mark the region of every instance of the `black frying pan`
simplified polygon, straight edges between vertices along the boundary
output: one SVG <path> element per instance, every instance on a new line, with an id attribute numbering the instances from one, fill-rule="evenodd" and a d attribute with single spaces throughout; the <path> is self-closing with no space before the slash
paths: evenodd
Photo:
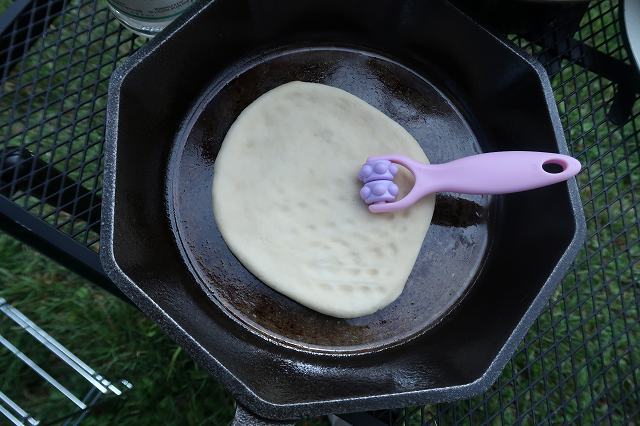
<path id="1" fill-rule="evenodd" d="M 401 297 L 388 307 L 370 316 L 348 320 L 337 320 L 304 307 L 266 286 L 244 268 L 227 247 L 216 225 L 212 210 L 211 187 L 215 158 L 228 129 L 243 109 L 265 92 L 292 80 L 316 82 L 341 88 L 363 99 L 392 118 L 413 134 L 434 162 L 442 162 L 481 152 L 480 145 L 470 126 L 450 99 L 417 73 L 393 60 L 371 51 L 349 47 L 334 46 L 292 47 L 267 53 L 238 64 L 217 78 L 197 103 L 177 137 L 169 164 L 168 191 L 172 228 L 186 263 L 209 298 L 250 330 L 294 348 L 343 353 L 371 351 L 398 344 L 428 330 L 458 303 L 475 278 L 489 247 L 489 226 L 486 221 L 467 227 L 435 226 L 429 233 Z M 472 199 L 481 218 L 489 217 L 490 201 L 488 196 L 476 196 Z M 460 214 L 456 198 L 448 198 L 455 216 Z M 447 141 L 446 149 L 442 148 L 443 141 Z"/>
<path id="2" fill-rule="evenodd" d="M 584 227 L 575 182 L 502 197 L 439 197 L 434 220 L 403 294 L 390 306 L 370 316 L 349 320 L 327 317 L 303 307 L 267 287 L 250 274 L 225 246 L 213 218 L 210 188 L 215 158 L 225 134 L 242 109 L 268 90 L 294 79 L 337 86 L 367 101 L 405 127 L 414 136 L 434 163 L 486 151 L 516 149 L 567 152 L 546 75 L 540 67 L 486 32 L 445 2 L 379 1 L 365 4 L 355 1 L 280 2 L 219 0 L 207 3 L 177 23 L 159 39 L 142 48 L 112 79 L 109 104 L 101 255 L 105 268 L 116 284 L 199 361 L 230 388 L 239 401 L 265 417 L 285 419 L 314 414 L 382 408 L 468 397 L 493 382 L 575 255 Z"/>

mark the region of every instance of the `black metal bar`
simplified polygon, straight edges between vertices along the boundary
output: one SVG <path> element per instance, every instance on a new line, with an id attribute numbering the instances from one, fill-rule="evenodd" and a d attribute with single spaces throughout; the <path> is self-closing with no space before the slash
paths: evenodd
<path id="1" fill-rule="evenodd" d="M 545 67 L 551 79 L 556 74 L 562 69 L 561 58 L 557 53 L 561 50 L 558 40 L 572 39 L 574 34 L 579 30 L 581 18 L 587 12 L 588 8 L 587 3 L 583 4 L 578 4 L 566 9 L 561 17 L 556 18 L 562 21 L 565 25 L 557 25 L 541 26 L 528 32 L 519 35 L 529 40 L 535 41 L 544 46 L 553 46 L 553 49 L 549 48 L 544 50 L 539 54 L 538 59 Z M 550 32 L 549 28 L 554 28 Z"/>
<path id="2" fill-rule="evenodd" d="M 388 424 L 377 419 L 368 413 L 349 413 L 345 414 L 340 414 L 336 416 L 353 426 L 385 426 Z"/>
<path id="3" fill-rule="evenodd" d="M 33 0 L 15 0 L 1 16 L 0 14 L 0 37 L 3 37 L 10 29 L 14 22 L 23 11 L 31 2 Z"/>
<path id="4" fill-rule="evenodd" d="M 633 66 L 613 57 L 609 56 L 595 48 L 577 40 L 572 38 L 565 39 L 560 43 L 550 43 L 548 39 L 543 39 L 546 48 L 553 50 L 560 56 L 565 59 L 569 60 L 615 83 L 622 84 L 636 93 L 640 93 L 640 77 Z"/>
<path id="5" fill-rule="evenodd" d="M 102 288 L 128 302 L 128 300 L 105 274 L 97 254 L 45 222 L 35 217 L 5 197 L 0 194 L 0 229 L 31 246 L 71 270 L 97 284 Z"/>
<path id="6" fill-rule="evenodd" d="M 538 58 L 544 65 L 550 77 L 556 74 L 561 70 L 561 60 L 568 60 L 586 69 L 599 75 L 616 84 L 616 92 L 609 108 L 608 117 L 614 124 L 621 125 L 628 121 L 638 94 L 640 94 L 640 75 L 633 66 L 607 54 L 583 42 L 576 40 L 573 36 L 579 27 L 580 17 L 583 12 L 576 8 L 578 13 L 571 19 L 572 25 L 561 26 L 553 31 L 544 31 L 528 35 L 545 49 Z"/>
<path id="7" fill-rule="evenodd" d="M 633 106 L 636 101 L 636 94 L 638 93 L 627 87 L 626 85 L 620 84 L 612 100 L 608 114 L 608 118 L 616 125 L 624 125 L 628 120 L 632 112 Z"/>
<path id="8" fill-rule="evenodd" d="M 2 190 L 4 186 L 0 185 L 0 193 L 8 198 L 14 197 L 16 191 L 22 191 L 39 199 L 43 202 L 55 208 L 57 212 L 65 212 L 73 216 L 75 220 L 82 220 L 94 231 L 99 233 L 100 207 L 100 198 L 67 175 L 58 171 L 53 165 L 45 162 L 34 156 L 27 150 L 22 148 L 0 150 L 0 158 L 4 158 L 3 164 L 0 163 L 0 182 L 7 182 L 6 189 Z"/>

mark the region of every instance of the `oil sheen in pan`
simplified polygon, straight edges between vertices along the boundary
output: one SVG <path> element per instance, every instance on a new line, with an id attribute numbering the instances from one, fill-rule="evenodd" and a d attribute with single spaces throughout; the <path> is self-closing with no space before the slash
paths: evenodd
<path id="1" fill-rule="evenodd" d="M 336 354 L 375 351 L 401 343 L 432 328 L 460 301 L 480 271 L 489 246 L 489 227 L 487 219 L 491 199 L 486 196 L 471 196 L 464 200 L 443 196 L 438 198 L 434 219 L 402 295 L 389 306 L 369 316 L 345 320 L 326 316 L 304 307 L 266 286 L 244 268 L 227 247 L 215 223 L 210 192 L 215 158 L 226 133 L 241 111 L 262 94 L 286 82 L 297 80 L 322 83 L 343 89 L 359 97 L 391 117 L 415 137 L 432 162 L 442 162 L 481 152 L 480 146 L 470 127 L 451 101 L 428 81 L 408 68 L 379 54 L 352 48 L 327 47 L 297 48 L 279 51 L 239 64 L 216 79 L 195 106 L 176 140 L 169 164 L 167 188 L 173 230 L 182 255 L 207 296 L 237 321 L 254 333 L 298 350 Z"/>

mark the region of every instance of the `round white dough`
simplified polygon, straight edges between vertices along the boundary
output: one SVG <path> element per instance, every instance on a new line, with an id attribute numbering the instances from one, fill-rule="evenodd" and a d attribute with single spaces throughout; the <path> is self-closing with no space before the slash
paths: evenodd
<path id="1" fill-rule="evenodd" d="M 215 219 L 222 235 L 231 250 L 252 273 L 275 290 L 312 309 L 334 317 L 351 318 L 371 314 L 389 304 L 400 295 L 417 257 L 432 217 L 435 196 L 428 197 L 403 212 L 392 214 L 371 214 L 358 194 L 362 184 L 356 177 L 367 156 L 399 153 L 427 163 L 427 157 L 414 138 L 396 122 L 362 100 L 340 89 L 316 83 L 292 82 L 278 87 L 259 97 L 241 113 L 225 137 L 214 166 L 213 203 Z M 408 171 L 401 169 L 395 180 L 404 196 L 413 182 Z"/>

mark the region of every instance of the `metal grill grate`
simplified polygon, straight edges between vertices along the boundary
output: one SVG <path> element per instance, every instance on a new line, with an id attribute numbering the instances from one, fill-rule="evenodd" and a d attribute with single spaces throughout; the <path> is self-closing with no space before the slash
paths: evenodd
<path id="1" fill-rule="evenodd" d="M 640 89 L 640 80 L 633 71 L 621 38 L 617 1 L 592 2 L 585 13 L 561 15 L 541 33 L 509 37 L 511 41 L 540 59 L 549 73 L 571 152 L 586 166 L 579 179 L 589 233 L 583 252 L 495 385 L 483 395 L 464 401 L 374 414 L 388 424 L 475 424 L 500 422 L 626 423 L 637 417 L 640 410 L 640 325 L 639 318 L 640 247 L 639 210 L 640 186 L 640 102 L 635 102 Z M 113 68 L 144 41 L 121 29 L 108 14 L 105 2 L 80 1 L 50 2 L 36 0 L 29 2 L 0 36 L 0 129 L 0 194 L 84 245 L 97 250 L 100 202 L 102 139 L 107 83 Z"/>
<path id="2" fill-rule="evenodd" d="M 129 391 L 133 387 L 128 381 L 122 380 L 118 383 L 113 383 L 90 367 L 18 310 L 0 297 L 0 361 L 10 377 L 16 377 L 16 371 L 20 371 L 18 383 L 5 380 L 3 384 L 5 388 L 0 391 L 0 420 L 4 417 L 10 424 L 19 425 L 35 426 L 44 421 L 48 424 L 65 421 L 65 425 L 77 425 L 89 414 L 89 410 L 96 407 L 100 400 L 123 396 L 123 391 Z M 36 410 L 42 415 L 44 410 L 32 403 L 28 406 L 22 405 L 23 401 L 11 399 L 19 397 L 29 403 L 32 398 L 24 396 L 30 392 L 21 393 L 19 389 L 33 384 L 33 378 L 50 391 L 49 402 L 55 409 L 49 408 L 49 415 L 55 412 L 55 419 L 43 419 L 38 415 L 34 416 Z M 84 396 L 80 398 L 76 396 L 79 391 Z M 28 351 L 24 352 L 22 347 L 28 347 Z"/>
<path id="3" fill-rule="evenodd" d="M 104 127 L 107 85 L 113 69 L 144 41 L 124 30 L 110 16 L 105 3 L 79 0 L 52 2 L 36 0 L 27 4 L 19 19 L 14 20 L 0 38 L 0 57 L 5 59 L 0 68 L 0 133 L 4 141 L 0 153 L 0 192 L 25 210 L 49 223 L 59 230 L 97 251 L 100 211 L 102 142 Z"/>

